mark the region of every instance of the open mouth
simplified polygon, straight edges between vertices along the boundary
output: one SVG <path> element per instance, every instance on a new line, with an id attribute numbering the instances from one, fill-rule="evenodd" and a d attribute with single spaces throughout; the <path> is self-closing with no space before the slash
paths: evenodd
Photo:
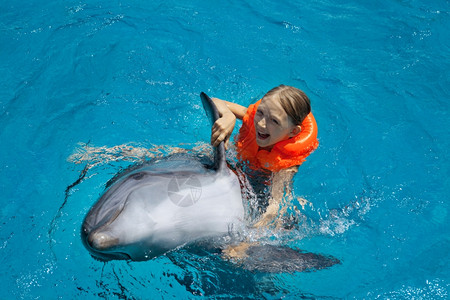
<path id="1" fill-rule="evenodd" d="M 107 262 L 105 261 L 116 260 L 132 260 L 130 255 L 126 253 L 122 252 L 110 252 L 112 253 L 105 252 L 91 251 L 90 253 L 93 258 L 100 261 Z"/>
<path id="2" fill-rule="evenodd" d="M 257 135 L 259 139 L 264 140 L 268 138 L 269 138 L 270 134 L 264 134 L 260 132 L 257 132 Z"/>

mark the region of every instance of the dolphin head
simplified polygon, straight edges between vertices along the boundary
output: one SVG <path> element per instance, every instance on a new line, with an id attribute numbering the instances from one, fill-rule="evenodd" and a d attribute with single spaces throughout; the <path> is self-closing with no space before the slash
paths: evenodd
<path id="1" fill-rule="evenodd" d="M 149 172 L 141 171 L 129 175 L 113 184 L 90 211 L 83 222 L 81 233 L 83 243 L 95 258 L 102 260 L 121 259 L 144 260 L 161 254 L 166 249 L 160 249 L 152 243 L 156 224 L 154 214 L 158 212 L 157 206 L 168 196 L 164 193 L 166 177 L 152 176 Z M 147 201 L 150 195 L 152 201 Z M 143 246 L 143 241 L 148 244 Z M 141 250 L 148 249 L 148 251 Z"/>

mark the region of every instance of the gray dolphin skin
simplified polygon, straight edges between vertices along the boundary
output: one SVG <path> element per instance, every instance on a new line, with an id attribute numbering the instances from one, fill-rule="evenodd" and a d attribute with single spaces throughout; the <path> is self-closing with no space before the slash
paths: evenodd
<path id="1" fill-rule="evenodd" d="M 127 259 L 138 261 L 151 259 L 177 247 L 202 239 L 226 235 L 235 227 L 242 223 L 244 218 L 244 209 L 242 201 L 240 184 L 236 175 L 227 167 L 223 142 L 215 149 L 213 165 L 209 166 L 202 164 L 196 156 L 187 154 L 176 155 L 157 161 L 151 161 L 120 175 L 87 214 L 82 226 L 82 242 L 94 257 L 102 260 Z M 215 105 L 207 95 L 202 92 L 201 97 L 204 108 L 211 120 L 216 120 L 219 116 Z"/>
<path id="2" fill-rule="evenodd" d="M 137 261 L 148 260 L 181 246 L 193 244 L 197 241 L 223 237 L 244 227 L 244 209 L 242 200 L 240 183 L 235 173 L 227 167 L 223 141 L 214 151 L 214 161 L 206 166 L 199 157 L 192 154 L 176 154 L 163 159 L 150 161 L 132 168 L 116 176 L 104 193 L 87 214 L 82 225 L 81 236 L 83 243 L 93 257 L 103 261 L 122 259 Z M 256 244 L 248 249 L 238 265 L 250 271 L 275 272 L 301 272 L 327 268 L 340 262 L 336 258 L 294 250 L 288 247 Z M 218 111 L 211 99 L 205 94 L 201 92 L 201 99 L 206 112 L 212 123 L 219 118 Z"/>

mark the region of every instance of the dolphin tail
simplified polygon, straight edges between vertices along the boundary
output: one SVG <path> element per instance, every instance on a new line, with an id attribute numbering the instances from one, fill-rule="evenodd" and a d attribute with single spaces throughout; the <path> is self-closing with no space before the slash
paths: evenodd
<path id="1" fill-rule="evenodd" d="M 209 96 L 202 92 L 201 91 L 200 97 L 202 101 L 203 106 L 212 126 L 216 120 L 220 118 L 220 116 L 216 106 Z M 227 169 L 226 158 L 225 151 L 224 142 L 221 142 L 214 150 L 214 169 L 218 171 Z"/>
<path id="2" fill-rule="evenodd" d="M 266 245 L 254 244 L 245 248 L 245 253 L 241 253 L 238 258 L 231 258 L 231 260 L 237 263 L 241 267 L 250 271 L 256 271 L 268 273 L 279 273 L 308 272 L 328 268 L 336 264 L 340 264 L 339 260 L 333 257 L 317 254 L 299 251 L 288 247 L 282 246 Z"/>

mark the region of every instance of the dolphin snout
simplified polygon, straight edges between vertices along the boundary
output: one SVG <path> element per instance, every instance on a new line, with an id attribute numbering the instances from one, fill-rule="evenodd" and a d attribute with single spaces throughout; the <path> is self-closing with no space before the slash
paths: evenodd
<path id="1" fill-rule="evenodd" d="M 89 234 L 88 239 L 88 243 L 90 247 L 96 250 L 101 251 L 107 250 L 113 247 L 118 245 L 119 241 L 120 240 L 116 237 L 112 236 L 106 232 L 98 232 L 94 231 Z"/>

